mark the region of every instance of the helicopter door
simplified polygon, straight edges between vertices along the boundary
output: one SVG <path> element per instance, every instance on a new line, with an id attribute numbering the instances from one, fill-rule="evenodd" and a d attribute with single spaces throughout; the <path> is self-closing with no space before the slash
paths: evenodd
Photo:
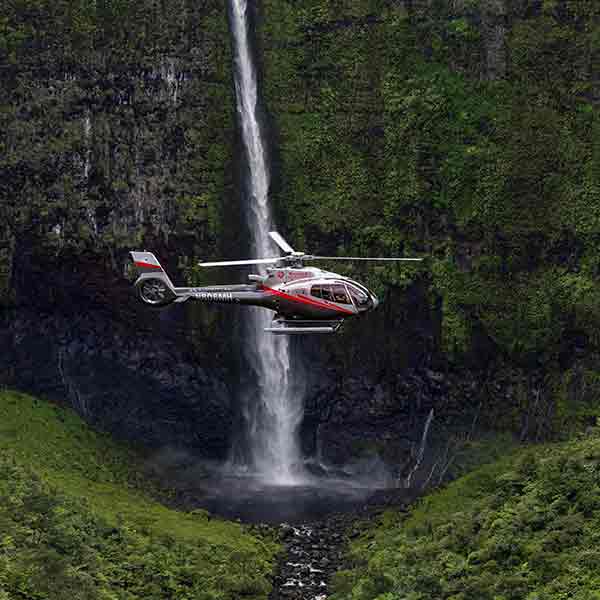
<path id="1" fill-rule="evenodd" d="M 332 285 L 332 292 L 334 300 L 333 301 L 337 303 L 346 304 L 351 304 L 351 302 L 345 287 L 343 284 L 338 283 Z"/>
<path id="2" fill-rule="evenodd" d="M 331 285 L 327 284 L 318 284 L 312 286 L 310 292 L 312 296 L 317 298 L 332 302 L 334 302 L 333 298 L 333 294 L 331 289 Z"/>
<path id="3" fill-rule="evenodd" d="M 351 301 L 344 285 L 339 283 L 335 284 L 317 284 L 312 286 L 311 291 L 311 296 L 331 302 L 351 305 Z"/>

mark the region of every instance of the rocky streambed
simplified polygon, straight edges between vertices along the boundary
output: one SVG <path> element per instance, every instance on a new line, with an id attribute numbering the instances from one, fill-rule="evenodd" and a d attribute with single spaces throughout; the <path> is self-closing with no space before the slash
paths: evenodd
<path id="1" fill-rule="evenodd" d="M 273 589 L 269 600 L 327 600 L 331 593 L 330 585 L 333 574 L 344 568 L 349 541 L 358 536 L 369 521 L 375 518 L 384 510 L 392 506 L 405 511 L 407 504 L 405 494 L 392 493 L 380 494 L 376 493 L 368 502 L 352 511 L 333 513 L 317 520 L 307 520 L 295 523 L 281 523 L 278 527 L 279 537 L 283 547 L 273 581 Z"/>
<path id="2" fill-rule="evenodd" d="M 279 534 L 284 550 L 281 556 L 273 583 L 273 591 L 269 600 L 325 600 L 328 596 L 328 585 L 332 576 L 341 566 L 348 536 L 347 532 L 349 524 L 347 515 L 336 515 L 321 521 L 301 523 L 292 525 L 286 523 L 279 525 Z"/>

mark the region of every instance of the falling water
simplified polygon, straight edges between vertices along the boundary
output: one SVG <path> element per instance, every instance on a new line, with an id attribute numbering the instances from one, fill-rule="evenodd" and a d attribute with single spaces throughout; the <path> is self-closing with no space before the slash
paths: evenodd
<path id="1" fill-rule="evenodd" d="M 290 367 L 290 348 L 287 336 L 274 336 L 263 331 L 270 322 L 272 314 L 263 309 L 250 309 L 248 324 L 248 338 L 245 348 L 248 360 L 256 372 L 258 389 L 245 399 L 244 407 L 250 458 L 248 467 L 270 483 L 291 484 L 300 480 L 300 454 L 297 432 L 302 416 L 302 395 L 295 390 Z M 274 247 L 268 235 L 273 225 L 268 196 L 270 184 L 265 144 L 258 116 L 258 96 L 256 72 L 250 45 L 247 0 L 231 0 L 231 19 L 235 49 L 235 85 L 238 114 L 249 173 L 248 188 L 248 217 L 254 256 L 273 256 Z"/>
<path id="2" fill-rule="evenodd" d="M 91 164 L 91 147 L 92 125 L 91 119 L 89 114 L 86 114 L 83 125 L 83 130 L 85 149 L 84 165 L 84 169 L 83 176 L 86 183 L 88 182 Z"/>
<path id="3" fill-rule="evenodd" d="M 434 417 L 434 410 L 432 407 L 426 420 L 418 453 L 414 464 L 404 482 L 404 487 L 408 488 L 411 486 L 412 478 L 420 467 L 424 457 L 427 441 L 427 439 L 431 423 Z"/>
<path id="4" fill-rule="evenodd" d="M 94 235 L 98 235 L 98 227 L 93 207 L 87 198 L 87 192 L 90 176 L 92 151 L 91 147 L 92 141 L 92 122 L 89 112 L 85 116 L 83 124 L 83 132 L 85 152 L 83 164 L 83 179 L 85 188 L 84 197 L 84 204 L 86 204 L 86 214 L 90 228 Z"/>

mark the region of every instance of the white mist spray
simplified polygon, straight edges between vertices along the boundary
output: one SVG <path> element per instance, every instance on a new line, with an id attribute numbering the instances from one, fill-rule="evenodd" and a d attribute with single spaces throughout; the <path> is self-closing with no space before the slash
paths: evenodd
<path id="1" fill-rule="evenodd" d="M 301 459 L 298 438 L 298 428 L 303 415 L 303 399 L 298 390 L 294 390 L 290 365 L 290 348 L 287 336 L 274 336 L 263 331 L 273 316 L 268 310 L 249 308 L 248 335 L 245 345 L 247 357 L 256 372 L 258 387 L 257 396 L 246 398 L 245 411 L 250 457 L 250 467 L 268 482 L 279 484 L 293 484 L 300 479 Z M 237 107 L 249 172 L 248 191 L 249 224 L 254 256 L 273 256 L 274 247 L 268 235 L 273 226 L 268 195 L 270 182 L 264 141 L 258 116 L 258 96 L 256 72 L 249 41 L 248 8 L 246 0 L 231 0 L 231 13 L 235 58 L 235 84 Z"/>

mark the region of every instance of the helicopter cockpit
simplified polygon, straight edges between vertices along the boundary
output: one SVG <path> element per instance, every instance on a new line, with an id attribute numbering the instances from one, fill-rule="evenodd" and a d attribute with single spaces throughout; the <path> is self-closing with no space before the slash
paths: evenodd
<path id="1" fill-rule="evenodd" d="M 310 293 L 313 297 L 331 302 L 356 306 L 357 310 L 364 311 L 373 307 L 373 300 L 368 292 L 362 289 L 357 285 L 347 282 L 336 281 L 328 282 L 316 283 L 312 285 Z"/>

